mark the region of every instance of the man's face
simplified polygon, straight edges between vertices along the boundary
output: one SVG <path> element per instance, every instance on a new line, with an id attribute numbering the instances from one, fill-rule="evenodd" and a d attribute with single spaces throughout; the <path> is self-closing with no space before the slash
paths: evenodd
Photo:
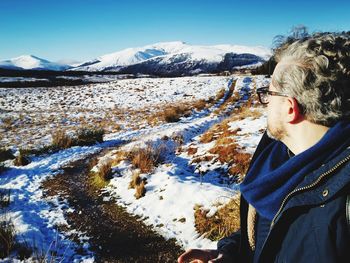
<path id="1" fill-rule="evenodd" d="M 282 110 L 285 106 L 284 102 L 285 98 L 280 96 L 269 96 L 269 102 L 267 106 L 267 134 L 270 138 L 281 141 L 287 136 L 287 132 L 283 116 L 283 110 Z M 280 70 L 283 70 L 284 66 L 281 66 L 281 64 L 277 64 L 276 68 L 272 77 L 272 79 L 271 83 L 269 87 L 269 90 L 274 91 L 279 91 L 274 84 L 274 74 Z"/>

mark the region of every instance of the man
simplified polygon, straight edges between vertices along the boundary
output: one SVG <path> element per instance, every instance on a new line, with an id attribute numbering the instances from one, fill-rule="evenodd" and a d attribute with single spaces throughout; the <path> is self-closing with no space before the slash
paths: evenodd
<path id="1" fill-rule="evenodd" d="M 267 105 L 267 130 L 258 146 L 245 179 L 240 185 L 241 195 L 241 229 L 232 235 L 219 241 L 217 250 L 189 250 L 179 257 L 178 263 L 189 262 L 349 262 L 350 250 L 350 237 L 346 214 L 347 198 L 350 192 L 350 35 L 338 33 L 323 33 L 282 46 L 276 53 L 277 64 L 269 87 L 258 89 L 260 102 Z"/>

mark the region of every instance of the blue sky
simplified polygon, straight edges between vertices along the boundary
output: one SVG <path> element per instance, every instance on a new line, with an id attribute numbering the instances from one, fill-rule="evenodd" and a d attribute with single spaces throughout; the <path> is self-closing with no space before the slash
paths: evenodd
<path id="1" fill-rule="evenodd" d="M 25 54 L 32 54 L 52 61 L 69 60 L 84 61 L 104 54 L 114 52 L 129 47 L 136 47 L 158 42 L 173 41 L 183 41 L 189 44 L 211 45 L 216 44 L 237 44 L 254 46 L 259 45 L 270 47 L 273 37 L 278 34 L 286 34 L 294 25 L 303 24 L 308 27 L 310 32 L 318 30 L 327 31 L 335 31 L 350 30 L 350 1 L 340 0 L 326 1 L 302 0 L 277 1 L 233 0 L 229 1 L 211 0 L 141 1 L 135 0 L 0 0 L 0 60 L 14 57 Z"/>

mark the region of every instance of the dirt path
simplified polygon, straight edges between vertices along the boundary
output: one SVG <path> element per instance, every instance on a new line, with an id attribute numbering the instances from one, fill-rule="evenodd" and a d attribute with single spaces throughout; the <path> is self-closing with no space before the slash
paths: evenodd
<path id="1" fill-rule="evenodd" d="M 89 242 L 91 246 L 91 250 L 95 253 L 96 262 L 175 262 L 178 255 L 182 253 L 181 249 L 175 242 L 175 240 L 166 240 L 147 226 L 136 217 L 127 213 L 124 208 L 117 206 L 113 200 L 108 201 L 104 201 L 103 197 L 98 189 L 93 189 L 88 180 L 88 162 L 96 155 L 84 160 L 80 160 L 70 164 L 70 166 L 63 168 L 64 172 L 42 183 L 45 196 L 58 196 L 68 200 L 69 206 L 76 211 L 73 213 L 66 213 L 65 218 L 72 229 L 78 229 L 86 233 L 91 238 Z"/>

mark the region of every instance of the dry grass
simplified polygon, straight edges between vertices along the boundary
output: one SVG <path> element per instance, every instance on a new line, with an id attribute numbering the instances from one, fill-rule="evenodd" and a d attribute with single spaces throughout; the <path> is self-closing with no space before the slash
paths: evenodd
<path id="1" fill-rule="evenodd" d="M 213 241 L 215 241 L 228 236 L 239 229 L 240 225 L 239 206 L 239 198 L 233 198 L 230 202 L 218 209 L 216 213 L 210 217 L 206 217 L 209 211 L 203 210 L 200 206 L 196 206 L 194 214 L 195 218 L 195 226 L 198 232 Z"/>
<path id="2" fill-rule="evenodd" d="M 22 149 L 19 150 L 19 155 L 15 158 L 14 163 L 15 166 L 24 166 L 29 164 L 30 162 L 28 158 L 27 159 L 26 155 Z"/>
<path id="3" fill-rule="evenodd" d="M 193 106 L 196 110 L 200 111 L 204 109 L 205 107 L 206 109 L 207 104 L 206 100 L 202 99 L 200 100 L 199 100 L 195 102 L 194 102 Z"/>
<path id="4" fill-rule="evenodd" d="M 186 103 L 178 103 L 177 105 L 173 105 L 165 107 L 165 109 L 163 111 L 155 113 L 153 116 L 157 116 L 161 121 L 166 122 L 175 122 L 179 121 L 181 117 L 187 117 L 191 115 L 191 105 L 190 105 Z"/>
<path id="5" fill-rule="evenodd" d="M 102 180 L 107 181 L 108 181 L 113 178 L 112 164 L 111 161 L 105 161 L 99 168 L 98 175 Z"/>
<path id="6" fill-rule="evenodd" d="M 252 157 L 252 155 L 248 153 L 238 153 L 234 155 L 233 160 L 233 165 L 229 168 L 228 173 L 233 176 L 237 177 L 237 181 L 238 183 L 242 182 L 247 171 L 249 167 L 250 162 Z"/>
<path id="7" fill-rule="evenodd" d="M 74 144 L 79 146 L 92 145 L 96 143 L 100 143 L 103 142 L 103 136 L 105 132 L 103 129 L 97 128 L 80 128 L 77 133 L 76 138 Z"/>
<path id="8" fill-rule="evenodd" d="M 133 150 L 127 154 L 127 157 L 131 162 L 134 168 L 140 169 L 141 173 L 148 173 L 152 172 L 157 165 L 163 162 L 164 156 L 163 156 L 166 150 L 166 146 L 163 144 L 156 146 L 154 146 L 150 144 L 148 144 L 145 148 L 140 147 Z"/>
<path id="9" fill-rule="evenodd" d="M 209 153 L 214 154 L 218 156 L 217 159 L 218 160 L 223 164 L 225 163 L 229 163 L 233 160 L 235 155 L 239 153 L 238 152 L 237 150 L 238 146 L 236 143 L 232 143 L 228 145 L 218 145 L 209 150 Z"/>
<path id="10" fill-rule="evenodd" d="M 129 189 L 135 189 L 135 198 L 138 199 L 144 196 L 146 192 L 146 190 L 145 186 L 147 182 L 148 181 L 144 178 L 141 178 L 140 175 L 140 170 L 134 170 L 132 176 L 132 178 L 129 184 Z"/>
<path id="11" fill-rule="evenodd" d="M 224 88 L 223 88 L 220 90 L 219 91 L 216 95 L 215 100 L 218 101 L 224 97 L 225 93 L 226 92 Z"/>
<path id="12" fill-rule="evenodd" d="M 98 189 L 105 187 L 108 183 L 113 177 L 112 162 L 111 160 L 110 160 L 103 163 L 98 167 L 98 171 L 96 172 L 90 172 L 90 181 L 91 185 L 92 185 Z M 89 164 L 89 170 L 91 170 L 94 166 L 98 164 L 98 160 L 97 158 L 92 160 Z"/>
<path id="13" fill-rule="evenodd" d="M 193 147 L 189 147 L 187 151 L 188 156 L 189 155 L 193 155 L 197 153 L 198 148 Z"/>
<path id="14" fill-rule="evenodd" d="M 134 195 L 136 199 L 138 199 L 144 196 L 146 192 L 145 185 L 146 183 L 143 179 L 140 184 L 136 186 L 136 190 L 135 195 Z"/>
<path id="15" fill-rule="evenodd" d="M 193 163 L 208 162 L 214 159 L 215 157 L 212 155 L 202 155 L 204 156 L 200 156 L 195 158 L 191 161 L 191 165 Z"/>
<path id="16" fill-rule="evenodd" d="M 202 135 L 201 136 L 199 141 L 202 143 L 208 143 L 213 141 L 214 139 L 214 132 L 211 130 L 208 131 Z"/>
<path id="17" fill-rule="evenodd" d="M 65 131 L 60 129 L 59 130 L 58 129 L 54 135 L 52 135 L 52 145 L 60 149 L 65 149 L 70 147 L 73 146 L 73 141 L 71 137 L 67 135 Z"/>
<path id="18" fill-rule="evenodd" d="M 231 119 L 231 121 L 242 120 L 248 118 L 256 119 L 261 117 L 263 114 L 257 109 L 251 109 L 251 107 L 246 106 L 244 107 L 240 106 L 242 107 L 238 108 L 235 109 L 233 114 L 234 114 Z"/>
<path id="19" fill-rule="evenodd" d="M 6 220 L 1 222 L 0 223 L 0 258 L 4 258 L 9 256 L 14 248 L 16 244 L 15 235 L 15 229 L 13 224 L 10 220 Z"/>
<path id="20" fill-rule="evenodd" d="M 183 145 L 185 141 L 185 139 L 183 133 L 179 132 L 175 132 L 177 133 L 172 134 L 171 139 L 172 140 L 178 144 L 179 145 Z"/>
<path id="21" fill-rule="evenodd" d="M 132 174 L 132 176 L 131 180 L 129 184 L 129 189 L 135 189 L 137 185 L 139 185 L 140 184 L 142 180 L 140 176 L 140 170 L 134 170 Z"/>

